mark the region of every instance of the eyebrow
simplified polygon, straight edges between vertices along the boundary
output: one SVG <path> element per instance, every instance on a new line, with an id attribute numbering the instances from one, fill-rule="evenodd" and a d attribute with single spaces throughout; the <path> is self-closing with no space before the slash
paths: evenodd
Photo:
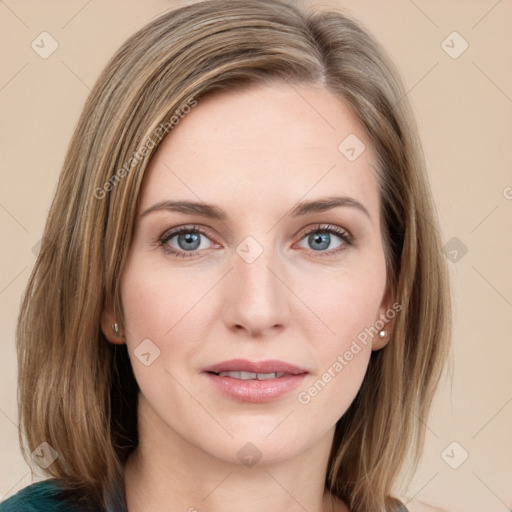
<path id="1" fill-rule="evenodd" d="M 223 221 L 227 221 L 227 213 L 217 206 L 203 202 L 183 201 L 176 201 L 164 200 L 153 205 L 147 209 L 141 214 L 141 218 L 146 216 L 151 213 L 158 211 L 171 211 L 186 214 L 193 214 Z M 290 217 L 297 217 L 309 214 L 323 212 L 339 207 L 352 207 L 364 213 L 371 221 L 371 217 L 367 209 L 358 201 L 353 198 L 345 196 L 332 196 L 310 201 L 302 201 L 292 208 L 288 215 Z"/>

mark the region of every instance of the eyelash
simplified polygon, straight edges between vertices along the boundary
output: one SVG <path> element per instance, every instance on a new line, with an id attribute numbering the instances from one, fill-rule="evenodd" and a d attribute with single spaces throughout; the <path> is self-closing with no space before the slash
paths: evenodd
<path id="1" fill-rule="evenodd" d="M 195 225 L 187 226 L 171 231 L 165 231 L 157 241 L 157 245 L 162 247 L 163 251 L 167 254 L 182 258 L 194 258 L 200 251 L 179 251 L 167 245 L 167 242 L 174 237 L 183 233 L 199 233 L 210 239 L 209 233 L 200 226 Z M 354 238 L 346 231 L 334 225 L 328 224 L 322 224 L 316 226 L 302 235 L 301 240 L 313 233 L 326 233 L 333 234 L 339 237 L 344 243 L 341 247 L 334 250 L 326 251 L 318 251 L 308 250 L 316 256 L 324 257 L 335 256 L 354 244 Z"/>

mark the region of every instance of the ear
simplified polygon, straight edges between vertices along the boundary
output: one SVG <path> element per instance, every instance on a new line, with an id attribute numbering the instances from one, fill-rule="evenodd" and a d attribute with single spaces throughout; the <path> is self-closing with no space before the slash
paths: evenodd
<path id="1" fill-rule="evenodd" d="M 398 311 L 402 310 L 401 305 L 394 303 L 394 296 L 389 286 L 387 286 L 385 295 L 379 308 L 379 313 L 375 320 L 374 325 L 376 332 L 372 339 L 372 351 L 380 350 L 386 346 L 389 342 L 391 334 L 393 330 L 394 323 L 394 319 Z M 379 334 L 384 331 L 383 337 Z"/>
<path id="2" fill-rule="evenodd" d="M 118 323 L 119 329 L 119 333 L 116 334 L 113 327 L 117 322 L 114 314 L 112 305 L 110 303 L 106 305 L 101 318 L 101 328 L 104 335 L 109 342 L 116 344 L 125 344 L 125 339 L 122 333 L 122 328 Z"/>

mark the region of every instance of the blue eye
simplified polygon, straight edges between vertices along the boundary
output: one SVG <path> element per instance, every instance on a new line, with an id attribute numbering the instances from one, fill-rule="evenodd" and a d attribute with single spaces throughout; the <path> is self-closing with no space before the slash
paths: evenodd
<path id="1" fill-rule="evenodd" d="M 189 258 L 198 256 L 201 251 L 208 248 L 208 242 L 205 247 L 201 247 L 203 237 L 210 241 L 209 233 L 199 226 L 184 226 L 173 231 L 164 233 L 158 241 L 158 243 L 163 249 L 165 253 L 182 258 Z M 325 256 L 331 256 L 339 253 L 344 250 L 349 246 L 353 245 L 353 241 L 351 235 L 346 231 L 336 226 L 335 225 L 318 225 L 303 234 L 300 240 L 307 239 L 308 245 L 313 248 L 308 250 L 312 255 Z M 341 241 L 334 249 L 326 250 L 332 243 L 332 234 Z M 170 243 L 175 239 L 174 245 Z"/>
<path id="2" fill-rule="evenodd" d="M 314 254 L 322 257 L 337 254 L 344 250 L 349 246 L 353 245 L 352 237 L 348 232 L 334 225 L 321 225 L 313 228 L 305 233 L 301 240 L 307 238 L 308 247 L 313 247 L 312 251 Z M 328 251 L 325 250 L 331 245 L 332 239 L 332 235 L 343 241 L 334 248 Z"/>
<path id="3" fill-rule="evenodd" d="M 184 227 L 170 233 L 165 233 L 159 242 L 165 252 L 172 255 L 185 258 L 190 257 L 194 257 L 201 245 L 201 237 L 205 237 L 208 238 L 208 234 L 198 226 L 192 226 L 188 227 Z M 177 248 L 170 245 L 170 241 L 176 237 Z"/>

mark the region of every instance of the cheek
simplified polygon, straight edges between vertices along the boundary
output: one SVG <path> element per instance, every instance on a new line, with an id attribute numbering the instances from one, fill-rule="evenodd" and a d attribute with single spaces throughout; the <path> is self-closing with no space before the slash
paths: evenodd
<path id="1" fill-rule="evenodd" d="M 371 326 L 374 319 L 374 312 L 376 305 L 376 297 L 371 297 L 367 294 L 351 297 L 340 291 L 330 297 L 333 301 L 324 312 L 324 320 L 334 332 L 317 336 L 311 338 L 312 352 L 316 360 L 316 371 L 303 387 L 299 388 L 296 398 L 303 415 L 304 421 L 316 420 L 325 426 L 334 425 L 347 410 L 355 398 L 361 386 L 366 373 L 371 353 L 371 339 L 364 340 L 361 334 L 367 326 Z"/>
<path id="2" fill-rule="evenodd" d="M 320 315 L 329 330 L 324 327 L 322 336 L 311 336 L 312 353 L 316 359 L 316 372 L 298 392 L 296 398 L 306 418 L 322 418 L 323 424 L 334 425 L 347 410 L 357 395 L 365 376 L 372 351 L 372 338 L 367 332 L 373 325 L 380 302 L 380 293 L 368 287 L 362 287 L 360 283 L 350 286 L 346 280 L 337 287 L 328 288 L 322 298 L 317 300 L 316 305 L 324 313 Z"/>
<path id="3" fill-rule="evenodd" d="M 341 295 L 326 317 L 330 327 L 335 333 L 315 339 L 313 350 L 317 358 L 317 371 L 312 382 L 308 383 L 308 389 L 303 389 L 304 395 L 298 397 L 300 403 L 307 404 L 313 400 L 317 402 L 315 408 L 324 406 L 332 411 L 332 420 L 336 421 L 347 409 L 359 390 L 366 372 L 372 349 L 372 343 L 367 331 L 373 325 L 377 302 L 366 295 L 350 300 Z"/>
<path id="4" fill-rule="evenodd" d="M 317 315 L 308 315 L 312 322 L 316 321 L 321 327 L 322 334 L 311 338 L 319 340 L 317 348 L 329 357 L 335 352 L 345 351 L 350 348 L 352 340 L 359 338 L 360 345 L 365 348 L 365 342 L 371 346 L 371 337 L 367 334 L 375 324 L 379 317 L 379 310 L 382 304 L 385 290 L 385 261 L 375 261 L 372 266 L 362 267 L 356 271 L 352 269 L 346 269 L 321 282 L 321 294 L 318 286 L 314 288 L 302 288 L 301 292 L 311 309 Z"/>
<path id="5" fill-rule="evenodd" d="M 164 387 L 175 397 L 179 396 L 179 386 L 175 385 L 172 375 L 177 375 L 173 363 L 182 363 L 188 360 L 188 356 L 193 347 L 193 336 L 183 330 L 191 325 L 197 326 L 193 319 L 195 311 L 193 307 L 204 293 L 197 284 L 191 286 L 190 280 L 183 279 L 175 272 L 171 273 L 161 266 L 148 264 L 142 257 L 133 257 L 128 261 L 121 283 L 121 297 L 125 319 L 126 342 L 134 374 L 143 395 L 151 402 L 154 409 L 159 411 L 169 409 L 169 405 L 166 401 L 169 395 L 160 393 Z M 180 343 L 176 343 L 176 339 L 180 339 Z"/>
<path id="6" fill-rule="evenodd" d="M 121 295 L 126 322 L 126 331 L 128 340 L 131 344 L 136 343 L 138 339 L 150 338 L 155 340 L 157 344 L 165 338 L 176 328 L 182 327 L 181 322 L 199 302 L 207 290 L 207 284 L 200 280 L 195 280 L 184 273 L 172 272 L 160 266 L 151 266 L 134 258 L 128 265 L 122 279 Z"/>
<path id="7" fill-rule="evenodd" d="M 317 358 L 318 368 L 312 387 L 303 390 L 304 394 L 298 397 L 300 403 L 307 404 L 316 400 L 318 406 L 324 403 L 327 408 L 332 407 L 332 414 L 338 417 L 343 414 L 355 397 L 363 381 L 372 351 L 372 340 L 379 334 L 375 324 L 379 317 L 379 311 L 385 289 L 385 261 L 378 260 L 357 272 L 341 272 L 335 278 L 323 282 L 322 293 L 309 294 L 309 303 L 322 322 L 312 315 L 310 321 L 321 326 L 321 330 L 310 337 L 313 351 Z"/>
<path id="8" fill-rule="evenodd" d="M 121 290 L 121 298 L 125 315 L 126 342 L 135 376 L 142 391 L 152 396 L 159 390 L 161 385 L 171 386 L 173 381 L 168 372 L 181 380 L 189 369 L 189 363 L 200 349 L 208 334 L 208 318 L 204 310 L 204 305 L 209 297 L 205 296 L 214 283 L 208 279 L 197 279 L 184 272 L 178 272 L 162 266 L 149 264 L 140 257 L 133 257 L 128 263 L 122 279 Z"/>

